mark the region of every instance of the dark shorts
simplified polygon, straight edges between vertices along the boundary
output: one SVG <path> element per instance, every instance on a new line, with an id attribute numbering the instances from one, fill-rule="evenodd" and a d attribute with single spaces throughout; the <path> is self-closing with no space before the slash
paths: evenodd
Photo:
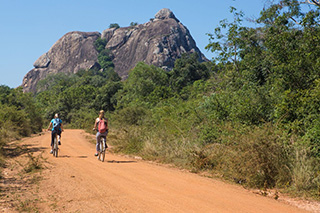
<path id="1" fill-rule="evenodd" d="M 61 130 L 53 130 L 51 133 L 51 140 L 52 138 L 51 142 L 51 146 L 53 146 L 54 138 L 55 138 L 55 134 L 59 135 L 61 139 Z"/>

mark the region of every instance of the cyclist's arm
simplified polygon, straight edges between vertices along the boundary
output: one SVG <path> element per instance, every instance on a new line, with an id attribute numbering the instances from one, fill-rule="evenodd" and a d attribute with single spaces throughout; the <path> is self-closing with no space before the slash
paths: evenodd
<path id="1" fill-rule="evenodd" d="M 63 124 L 61 122 L 61 131 L 64 131 Z"/>
<path id="2" fill-rule="evenodd" d="M 52 123 L 51 121 L 48 127 L 48 129 L 49 131 L 52 126 Z"/>
<path id="3" fill-rule="evenodd" d="M 97 128 L 97 118 L 95 121 L 94 128 L 92 129 L 96 130 Z"/>

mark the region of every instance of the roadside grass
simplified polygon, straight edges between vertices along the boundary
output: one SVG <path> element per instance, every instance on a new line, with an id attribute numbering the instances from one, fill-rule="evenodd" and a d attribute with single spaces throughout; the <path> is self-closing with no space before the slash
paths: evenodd
<path id="1" fill-rule="evenodd" d="M 190 131 L 187 127 L 185 130 L 179 128 L 177 124 L 169 119 L 164 119 L 164 123 L 156 125 L 150 128 L 149 124 L 141 125 L 116 124 L 110 128 L 107 140 L 109 147 L 109 151 L 134 156 L 139 156 L 144 159 L 166 164 L 171 164 L 194 173 L 206 174 L 206 176 L 216 177 L 237 184 L 239 184 L 246 188 L 259 190 L 261 195 L 267 195 L 270 190 L 275 191 L 274 198 L 279 199 L 279 193 L 288 193 L 293 196 L 309 198 L 320 200 L 320 162 L 311 157 L 309 152 L 303 146 L 300 138 L 294 135 L 287 134 L 280 128 L 267 122 L 259 127 L 250 128 L 241 126 L 236 126 L 230 123 L 212 124 L 208 124 L 194 128 Z M 88 126 L 87 131 L 92 134 L 91 143 L 95 143 L 95 139 L 92 132 Z M 202 131 L 204 127 L 210 131 Z M 215 128 L 220 130 L 212 132 Z"/>
<path id="2" fill-rule="evenodd" d="M 118 129 L 112 129 L 112 136 L 108 135 L 108 142 L 115 146 L 113 151 L 131 155 L 137 155 L 145 159 L 167 164 L 172 164 L 180 168 L 189 170 L 194 173 L 206 173 L 213 177 L 218 177 L 233 183 L 239 184 L 246 188 L 259 190 L 261 195 L 267 195 L 270 190 L 275 191 L 274 199 L 279 199 L 279 192 L 289 193 L 293 196 L 309 198 L 320 200 L 320 177 L 319 162 L 316 162 L 304 148 L 295 144 L 299 144 L 298 139 L 285 134 L 274 126 L 270 124 L 265 125 L 251 129 L 238 129 L 232 128 L 228 125 L 220 127 L 223 134 L 215 136 L 216 140 L 210 143 L 205 144 L 197 138 L 194 133 L 184 134 L 171 131 L 167 129 L 152 129 L 141 126 L 124 126 Z"/>
<path id="3" fill-rule="evenodd" d="M 36 203 L 39 201 L 37 199 L 31 200 L 33 199 L 28 199 L 24 200 L 18 200 L 18 205 L 17 203 L 16 207 L 19 212 L 32 212 L 37 213 L 41 211 L 36 207 Z"/>
<path id="4" fill-rule="evenodd" d="M 23 166 L 24 172 L 29 173 L 31 173 L 39 171 L 44 168 L 43 164 L 43 160 L 42 153 L 40 155 L 36 156 L 33 155 L 33 153 L 27 153 L 27 156 L 28 160 L 27 164 Z"/>
<path id="5" fill-rule="evenodd" d="M 21 145 L 21 141 L 14 141 L 16 142 L 11 142 L 6 145 L 3 150 L 5 162 L 5 165 L 2 169 L 4 172 L 1 179 L 1 183 L 6 183 L 3 186 L 1 194 L 1 199 L 5 200 L 6 207 L 15 211 L 22 212 L 40 212 L 37 206 L 38 203 L 41 202 L 38 197 L 39 184 L 43 178 L 40 173 L 44 169 L 46 168 L 44 164 L 46 160 L 42 157 L 42 153 L 40 149 L 35 149 L 31 147 L 25 145 Z M 32 153 L 37 151 L 37 154 Z"/>

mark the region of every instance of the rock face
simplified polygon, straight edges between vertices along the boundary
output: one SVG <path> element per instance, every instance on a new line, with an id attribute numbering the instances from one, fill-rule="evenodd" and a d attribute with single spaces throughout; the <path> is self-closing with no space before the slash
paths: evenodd
<path id="1" fill-rule="evenodd" d="M 35 92 L 38 81 L 45 78 L 50 74 L 55 74 L 60 72 L 67 73 L 74 73 L 81 69 L 85 69 L 89 68 L 95 64 L 97 60 L 98 53 L 93 47 L 95 40 L 99 38 L 102 35 L 98 32 L 93 32 L 89 33 L 83 32 L 70 32 L 65 35 L 61 38 L 53 45 L 49 51 L 36 60 L 34 64 L 35 68 L 28 72 L 24 77 L 22 86 L 25 92 Z"/>
<path id="2" fill-rule="evenodd" d="M 116 28 L 105 29 L 101 34 L 97 32 L 88 33 L 84 32 L 71 32 L 66 34 L 54 44 L 50 50 L 39 58 L 34 64 L 35 68 L 28 72 L 24 78 L 22 86 L 25 92 L 36 92 L 36 85 L 39 80 L 43 79 L 50 74 L 53 74 L 61 72 L 66 73 L 75 73 L 82 69 L 89 69 L 97 64 L 97 59 L 98 53 L 94 46 L 94 41 L 100 37 L 107 40 L 106 48 L 110 49 L 114 57 L 113 62 L 115 65 L 115 70 L 119 75 L 123 79 L 127 78 L 129 71 L 140 61 L 160 67 L 169 70 L 173 68 L 175 60 L 185 53 L 197 52 L 200 57 L 199 60 L 203 61 L 207 60 L 197 47 L 196 44 L 188 30 L 174 15 L 169 9 L 161 9 L 155 16 L 155 18 L 144 24 L 116 29 Z"/>

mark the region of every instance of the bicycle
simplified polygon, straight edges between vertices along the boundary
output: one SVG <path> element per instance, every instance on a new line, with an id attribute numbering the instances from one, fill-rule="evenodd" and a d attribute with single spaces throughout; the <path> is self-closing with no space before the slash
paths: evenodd
<path id="1" fill-rule="evenodd" d="M 101 161 L 102 162 L 104 162 L 105 158 L 106 150 L 108 147 L 106 143 L 106 136 L 100 136 L 100 141 L 99 146 L 100 150 L 99 148 L 97 159 Z"/>
<path id="2" fill-rule="evenodd" d="M 98 152 L 98 160 L 101 160 L 99 161 L 104 162 L 105 158 L 106 149 L 107 147 L 106 140 L 106 136 L 101 136 L 100 141 L 100 145 L 99 143 L 100 149 Z"/>
<path id="3" fill-rule="evenodd" d="M 59 151 L 58 144 L 58 138 L 57 140 L 58 136 L 57 131 L 54 136 L 54 139 L 52 147 L 52 153 L 54 157 L 58 157 L 58 149 Z"/>

